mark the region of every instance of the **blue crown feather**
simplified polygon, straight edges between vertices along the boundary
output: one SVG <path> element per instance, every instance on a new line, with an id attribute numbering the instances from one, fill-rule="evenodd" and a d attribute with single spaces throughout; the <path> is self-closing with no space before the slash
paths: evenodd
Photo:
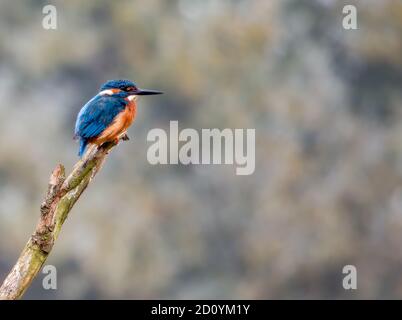
<path id="1" fill-rule="evenodd" d="M 123 89 L 123 88 L 131 86 L 136 87 L 136 84 L 133 82 L 129 80 L 109 80 L 102 85 L 100 89 L 101 91 L 114 88 Z"/>

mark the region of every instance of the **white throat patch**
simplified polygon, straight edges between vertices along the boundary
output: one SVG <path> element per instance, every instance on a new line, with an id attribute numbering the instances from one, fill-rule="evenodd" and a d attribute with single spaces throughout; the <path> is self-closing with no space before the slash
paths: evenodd
<path id="1" fill-rule="evenodd" d="M 130 101 L 136 100 L 137 96 L 135 95 L 130 95 L 126 98 Z"/>

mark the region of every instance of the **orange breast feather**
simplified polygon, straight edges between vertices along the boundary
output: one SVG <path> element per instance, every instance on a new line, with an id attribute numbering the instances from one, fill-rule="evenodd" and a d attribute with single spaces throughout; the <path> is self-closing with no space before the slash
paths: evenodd
<path id="1" fill-rule="evenodd" d="M 136 114 L 136 101 L 130 101 L 127 105 L 125 109 L 116 116 L 110 126 L 105 129 L 98 137 L 94 138 L 91 142 L 98 145 L 102 144 L 107 141 L 111 141 L 117 139 L 120 135 L 124 133 L 132 123 L 135 118 Z"/>

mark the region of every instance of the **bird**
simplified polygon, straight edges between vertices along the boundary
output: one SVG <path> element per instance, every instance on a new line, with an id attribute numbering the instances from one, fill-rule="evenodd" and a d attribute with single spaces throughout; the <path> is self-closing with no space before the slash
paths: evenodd
<path id="1" fill-rule="evenodd" d="M 78 156 L 81 157 L 85 154 L 87 147 L 91 144 L 99 146 L 107 142 L 113 142 L 118 143 L 120 138 L 128 140 L 128 136 L 126 134 L 127 130 L 135 119 L 137 110 L 137 97 L 143 95 L 153 95 L 162 94 L 163 92 L 154 90 L 142 89 L 138 87 L 133 81 L 127 80 L 109 80 L 102 85 L 99 92 L 82 107 L 77 116 L 75 127 L 74 138 L 79 140 L 79 149 Z"/>

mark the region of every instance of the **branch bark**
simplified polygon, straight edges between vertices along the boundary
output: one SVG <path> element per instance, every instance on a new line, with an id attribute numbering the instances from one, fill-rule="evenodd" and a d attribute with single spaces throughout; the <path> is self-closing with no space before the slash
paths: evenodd
<path id="1" fill-rule="evenodd" d="M 98 147 L 94 147 L 87 152 L 81 160 L 76 163 L 71 173 L 65 178 L 65 170 L 62 164 L 57 165 L 50 177 L 48 189 L 44 200 L 40 208 L 40 218 L 34 232 L 29 239 L 16 263 L 4 281 L 0 289 L 0 300 L 12 300 L 21 298 L 36 276 L 39 272 L 51 251 L 63 224 L 72 208 L 81 195 L 93 178 L 101 168 L 104 161 L 108 153 L 117 143 L 110 142 Z"/>

